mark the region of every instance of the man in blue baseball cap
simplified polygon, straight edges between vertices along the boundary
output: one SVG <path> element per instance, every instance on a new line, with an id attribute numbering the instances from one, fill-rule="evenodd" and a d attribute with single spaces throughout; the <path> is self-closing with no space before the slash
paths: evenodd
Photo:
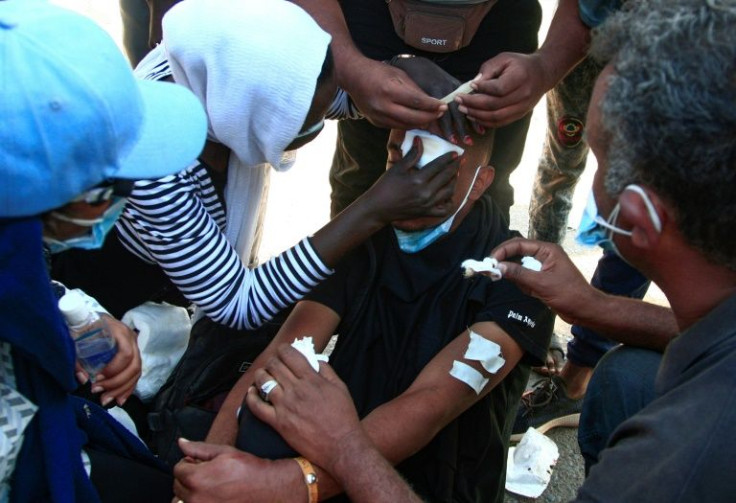
<path id="1" fill-rule="evenodd" d="M 166 498 L 171 492 L 171 479 L 144 446 L 98 407 L 69 395 L 76 388 L 73 345 L 56 304 L 44 260 L 43 241 L 58 246 L 81 245 L 101 238 L 124 204 L 125 180 L 160 177 L 183 169 L 200 153 L 206 135 L 206 117 L 197 99 L 186 89 L 172 84 L 136 81 L 120 51 L 108 35 L 89 19 L 38 0 L 9 0 L 0 3 L 0 163 L 0 323 L 0 415 L 8 421 L 0 430 L 0 501 L 111 501 L 110 494 L 128 501 L 141 501 L 132 491 L 141 490 Z M 118 484 L 111 471 L 136 477 L 138 484 Z"/>

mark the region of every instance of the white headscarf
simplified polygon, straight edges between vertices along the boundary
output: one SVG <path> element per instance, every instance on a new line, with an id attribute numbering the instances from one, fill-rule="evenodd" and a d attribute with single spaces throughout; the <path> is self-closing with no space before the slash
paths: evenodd
<path id="1" fill-rule="evenodd" d="M 285 0 L 186 0 L 174 6 L 163 19 L 163 43 L 176 82 L 189 88 L 201 101 L 207 113 L 209 137 L 231 149 L 225 198 L 227 202 L 227 237 L 247 266 L 255 253 L 255 236 L 259 215 L 263 210 L 268 183 L 269 163 L 276 169 L 289 169 L 294 158 L 282 160 L 283 151 L 300 131 L 310 107 L 329 43 L 331 39 L 303 9 Z"/>
<path id="2" fill-rule="evenodd" d="M 163 41 L 176 82 L 189 88 L 199 97 L 207 112 L 211 138 L 229 147 L 243 164 L 254 165 L 267 162 L 278 169 L 283 151 L 299 132 L 312 102 L 318 76 L 321 70 L 330 38 L 304 10 L 287 0 L 186 0 L 174 6 L 163 19 Z"/>

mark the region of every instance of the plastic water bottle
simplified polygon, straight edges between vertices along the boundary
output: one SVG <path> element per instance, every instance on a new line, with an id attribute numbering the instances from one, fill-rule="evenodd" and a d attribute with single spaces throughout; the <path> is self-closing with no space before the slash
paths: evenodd
<path id="1" fill-rule="evenodd" d="M 75 344 L 77 359 L 92 381 L 97 374 L 112 360 L 117 351 L 116 341 L 111 335 L 108 327 L 104 319 L 87 305 L 85 299 L 79 292 L 70 290 L 60 299 L 58 305 L 65 318 Z"/>

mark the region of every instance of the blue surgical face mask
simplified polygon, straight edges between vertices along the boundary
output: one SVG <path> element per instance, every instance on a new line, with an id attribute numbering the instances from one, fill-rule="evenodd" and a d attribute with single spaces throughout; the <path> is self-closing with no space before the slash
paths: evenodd
<path id="1" fill-rule="evenodd" d="M 98 249 L 102 247 L 106 235 L 112 228 L 125 207 L 126 198 L 118 197 L 114 197 L 110 205 L 102 215 L 96 219 L 79 219 L 70 217 L 58 212 L 52 212 L 51 217 L 77 225 L 90 228 L 89 232 L 82 236 L 72 238 L 64 240 L 58 240 L 47 237 L 42 238 L 51 253 L 58 253 L 72 248 L 91 249 Z"/>
<path id="2" fill-rule="evenodd" d="M 462 202 L 456 211 L 446 220 L 436 226 L 416 231 L 405 231 L 394 228 L 395 235 L 396 235 L 399 247 L 404 253 L 415 253 L 420 251 L 430 245 L 449 232 L 456 216 L 466 203 L 474 185 L 481 167 L 479 166 L 476 170 L 475 174 L 468 190 Z"/>
<path id="3" fill-rule="evenodd" d="M 632 232 L 617 227 L 616 223 L 620 210 L 620 203 L 617 203 L 606 221 L 599 214 L 592 190 L 583 213 L 576 238 L 578 243 L 589 246 L 600 246 L 606 251 L 612 251 L 621 256 L 613 240 L 613 233 L 631 237 Z M 646 192 L 640 186 L 632 184 L 623 189 L 635 192 L 640 195 L 645 203 L 651 220 L 657 231 L 661 231 L 661 220 Z"/>

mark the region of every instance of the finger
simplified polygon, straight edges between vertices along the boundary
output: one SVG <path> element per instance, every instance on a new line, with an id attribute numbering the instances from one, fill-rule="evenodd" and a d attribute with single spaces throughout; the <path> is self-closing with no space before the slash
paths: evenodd
<path id="1" fill-rule="evenodd" d="M 424 129 L 426 125 L 438 119 L 446 112 L 447 106 L 441 102 L 442 107 L 429 111 L 424 111 L 394 103 L 391 103 L 382 114 L 380 124 L 375 121 L 371 121 L 375 125 L 386 128 L 411 129 L 419 128 Z M 439 101 L 432 98 L 435 102 Z"/>
<path id="2" fill-rule="evenodd" d="M 491 251 L 491 256 L 500 262 L 516 257 L 528 256 L 532 256 L 536 257 L 541 251 L 544 245 L 542 242 L 516 237 L 502 243 Z"/>
<path id="3" fill-rule="evenodd" d="M 231 446 L 201 442 L 190 441 L 182 437 L 181 436 L 178 440 L 179 447 L 184 455 L 202 461 L 208 461 L 213 459 L 219 455 L 233 450 Z"/>
<path id="4" fill-rule="evenodd" d="M 247 389 L 245 400 L 247 406 L 254 416 L 271 426 L 276 425 L 276 411 L 273 405 L 261 399 L 257 390 L 253 385 Z"/>
<path id="5" fill-rule="evenodd" d="M 441 132 L 441 136 L 449 141 L 454 144 L 457 144 L 457 137 L 454 133 L 453 125 L 453 121 L 451 113 L 453 108 L 458 108 L 455 106 L 450 106 L 449 113 L 444 114 L 443 116 L 439 118 L 437 122 L 439 126 Z"/>
<path id="6" fill-rule="evenodd" d="M 77 361 L 75 363 L 75 375 L 79 383 L 82 385 L 86 384 L 89 379 L 88 373 L 82 368 L 81 364 Z"/>
<path id="7" fill-rule="evenodd" d="M 472 138 L 467 133 L 465 126 L 466 122 L 466 118 L 459 110 L 457 102 L 450 105 L 448 116 L 449 114 L 452 126 L 452 127 L 456 134 L 458 139 L 458 143 L 469 145 L 473 145 Z"/>
<path id="8" fill-rule="evenodd" d="M 408 170 L 416 166 L 423 153 L 423 144 L 421 139 L 419 136 L 415 136 L 412 142 L 412 147 L 402 159 L 396 163 L 392 169 L 397 167 L 402 170 Z"/>
<path id="9" fill-rule="evenodd" d="M 446 184 L 447 182 L 456 178 L 460 165 L 460 158 L 456 152 L 447 152 L 427 163 L 418 175 L 426 180 L 425 182 L 431 188 L 438 189 Z"/>
<path id="10" fill-rule="evenodd" d="M 280 360 L 294 377 L 299 378 L 310 377 L 315 374 L 315 372 L 308 360 L 303 354 L 290 345 L 284 344 L 277 348 L 277 353 Z"/>
<path id="11" fill-rule="evenodd" d="M 541 273 L 527 269 L 520 265 L 514 262 L 500 262 L 497 268 L 501 271 L 503 279 L 509 280 L 515 284 L 525 293 L 534 296 L 535 287 L 537 282 L 541 279 Z"/>
<path id="12" fill-rule="evenodd" d="M 266 369 L 280 385 L 284 389 L 288 389 L 291 384 L 297 380 L 297 378 L 294 374 L 284 363 L 278 354 L 278 349 L 277 351 L 277 355 L 269 360 L 266 365 Z"/>

